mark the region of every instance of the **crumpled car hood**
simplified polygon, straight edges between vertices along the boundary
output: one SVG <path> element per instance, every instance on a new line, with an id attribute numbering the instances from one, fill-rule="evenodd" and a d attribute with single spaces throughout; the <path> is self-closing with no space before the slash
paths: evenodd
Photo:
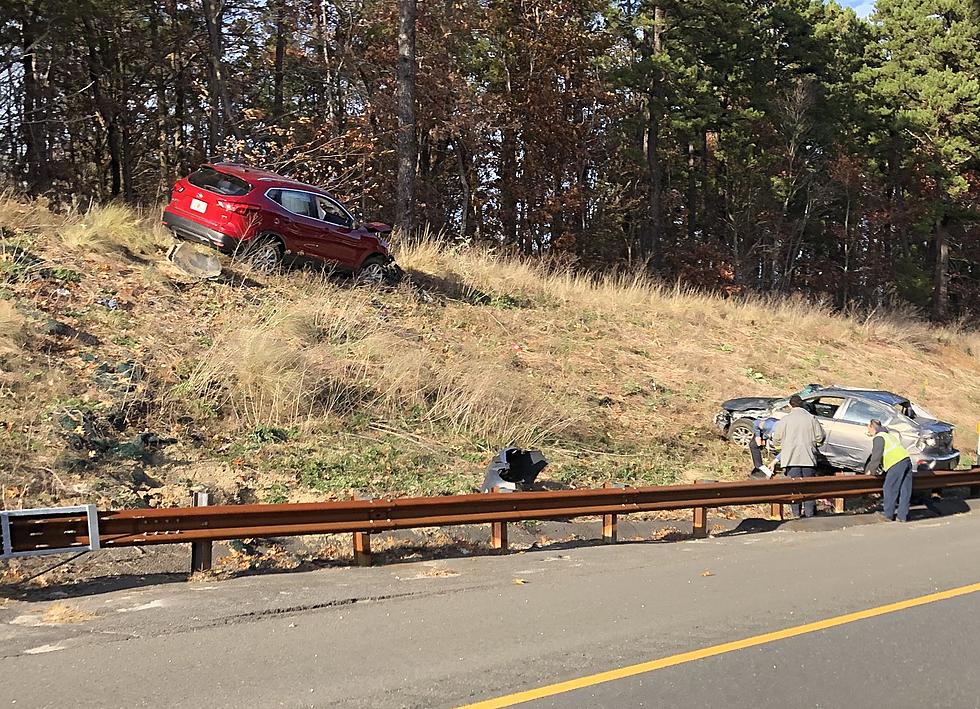
<path id="1" fill-rule="evenodd" d="M 776 397 L 742 397 L 730 399 L 721 404 L 721 408 L 730 411 L 741 411 L 767 409 L 771 407 L 780 398 Z"/>
<path id="2" fill-rule="evenodd" d="M 920 427 L 934 433 L 939 433 L 950 432 L 954 429 L 954 425 L 946 422 L 921 418 L 916 418 L 915 422 Z"/>

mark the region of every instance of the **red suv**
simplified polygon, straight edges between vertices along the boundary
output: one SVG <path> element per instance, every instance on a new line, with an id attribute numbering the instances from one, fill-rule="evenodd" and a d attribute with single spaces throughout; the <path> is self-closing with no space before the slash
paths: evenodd
<path id="1" fill-rule="evenodd" d="M 164 210 L 163 222 L 177 237 L 205 244 L 230 255 L 240 257 L 258 270 L 269 273 L 285 261 L 312 261 L 355 273 L 366 280 L 391 280 L 400 272 L 394 264 L 385 237 L 392 227 L 379 223 L 359 224 L 341 203 L 324 190 L 271 172 L 230 163 L 205 165 L 174 185 L 170 202 Z"/>

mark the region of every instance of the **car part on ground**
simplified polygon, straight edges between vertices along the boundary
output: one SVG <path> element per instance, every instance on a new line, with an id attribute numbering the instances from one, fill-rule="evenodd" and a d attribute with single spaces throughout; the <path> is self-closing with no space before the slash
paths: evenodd
<path id="1" fill-rule="evenodd" d="M 259 272 L 269 273 L 284 263 L 309 262 L 343 272 L 358 273 L 382 263 L 387 269 L 382 278 L 391 281 L 393 261 L 386 238 L 392 227 L 379 222 L 358 223 L 341 202 L 324 190 L 271 172 L 230 163 L 205 165 L 175 183 L 169 203 L 163 212 L 163 222 L 178 238 L 202 244 L 243 260 Z"/>
<path id="2" fill-rule="evenodd" d="M 201 280 L 220 276 L 222 269 L 220 261 L 213 255 L 208 253 L 203 253 L 186 242 L 176 242 L 167 254 L 167 258 L 185 273 Z"/>
<path id="3" fill-rule="evenodd" d="M 810 385 L 800 393 L 808 410 L 818 418 L 826 433 L 826 439 L 818 452 L 829 467 L 842 470 L 862 471 L 870 455 L 872 439 L 866 435 L 867 423 L 876 418 L 897 435 L 908 450 L 919 472 L 954 469 L 959 463 L 959 452 L 953 446 L 953 425 L 922 416 L 922 409 L 914 406 L 908 399 L 886 391 L 837 386 L 825 387 Z M 725 401 L 714 422 L 724 434 L 741 445 L 747 445 L 746 428 L 750 429 L 755 420 L 770 417 L 781 418 L 788 410 L 789 398 L 747 397 Z"/>
<path id="4" fill-rule="evenodd" d="M 488 492 L 498 489 L 506 491 L 515 491 L 521 488 L 530 487 L 543 469 L 547 466 L 548 462 L 540 450 L 525 450 L 518 448 L 507 448 L 498 452 L 489 464 L 481 491 Z"/>

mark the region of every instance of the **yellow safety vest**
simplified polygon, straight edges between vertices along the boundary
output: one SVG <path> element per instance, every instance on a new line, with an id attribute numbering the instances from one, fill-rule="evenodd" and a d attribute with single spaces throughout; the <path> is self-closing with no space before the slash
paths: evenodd
<path id="1" fill-rule="evenodd" d="M 907 451 L 901 443 L 897 436 L 889 432 L 880 432 L 876 434 L 875 438 L 882 438 L 884 445 L 884 449 L 882 459 L 882 469 L 885 471 L 889 470 L 892 466 L 906 459 L 912 460 Z"/>

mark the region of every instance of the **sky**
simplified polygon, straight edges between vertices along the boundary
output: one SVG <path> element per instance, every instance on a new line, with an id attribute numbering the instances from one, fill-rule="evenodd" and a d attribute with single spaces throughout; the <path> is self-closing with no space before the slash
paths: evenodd
<path id="1" fill-rule="evenodd" d="M 843 4 L 854 8 L 858 15 L 862 17 L 868 17 L 872 12 L 874 8 L 874 0 L 843 0 Z"/>

